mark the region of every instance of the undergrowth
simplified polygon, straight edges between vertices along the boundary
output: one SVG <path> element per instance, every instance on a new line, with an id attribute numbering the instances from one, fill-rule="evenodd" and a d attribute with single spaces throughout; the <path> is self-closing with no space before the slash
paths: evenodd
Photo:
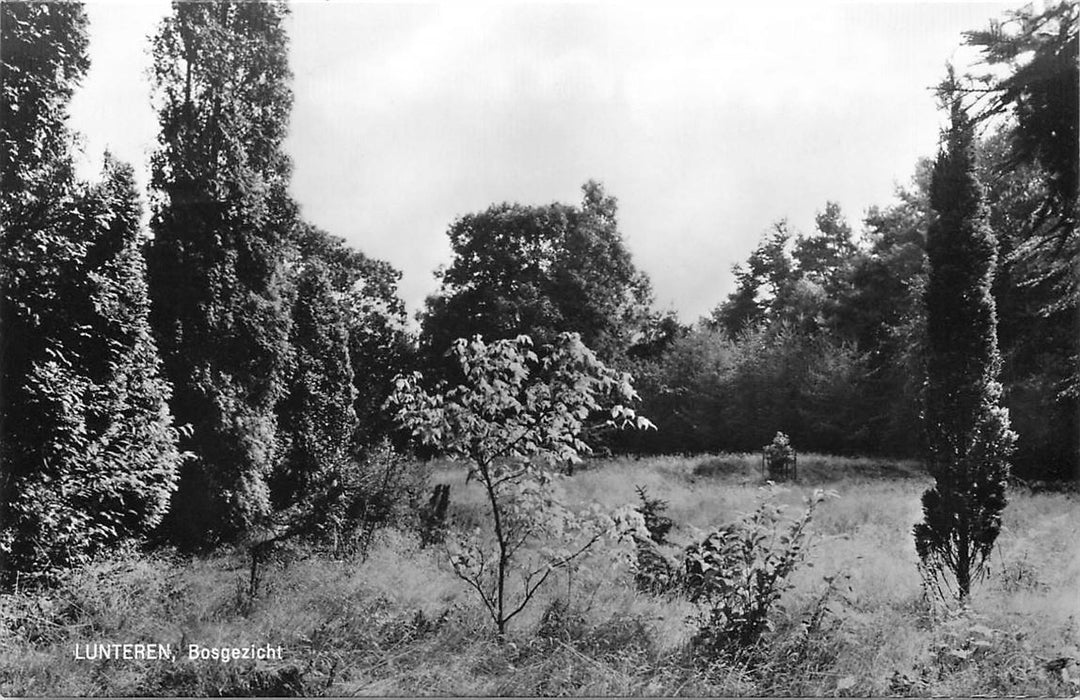
<path id="1" fill-rule="evenodd" d="M 694 647 L 696 608 L 685 596 L 637 591 L 633 571 L 595 552 L 572 577 L 562 575 L 542 592 L 533 612 L 502 640 L 493 634 L 485 613 L 452 573 L 441 545 L 425 546 L 418 535 L 393 529 L 376 531 L 364 557 L 298 549 L 268 565 L 260 595 L 245 605 L 241 591 L 248 564 L 239 551 L 191 559 L 165 551 L 130 551 L 71 574 L 50 590 L 24 590 L 0 596 L 0 694 L 5 696 L 426 695 L 693 695 L 852 696 L 1014 695 L 1075 696 L 1080 690 L 1080 617 L 1074 592 L 1080 588 L 1080 517 L 1076 494 L 1013 491 L 989 578 L 975 590 L 968 610 L 934 610 L 924 602 L 910 533 L 925 479 L 901 464 L 902 478 L 863 479 L 857 463 L 842 463 L 831 480 L 824 466 L 800 454 L 800 479 L 780 501 L 795 506 L 807 493 L 802 475 L 842 495 L 814 515 L 817 542 L 768 612 L 771 628 L 762 630 L 749 655 L 718 655 L 703 664 Z M 667 502 L 661 515 L 674 521 L 663 537 L 670 542 L 692 542 L 754 510 L 759 483 L 741 473 L 703 477 L 694 467 L 710 458 L 620 459 L 591 464 L 571 479 L 573 497 L 614 507 L 639 501 L 635 486 L 647 488 L 648 499 Z M 76 645 L 111 642 L 217 646 L 281 645 L 282 660 L 221 662 L 201 661 L 95 660 L 75 659 Z M 453 486 L 450 527 L 482 517 L 480 495 L 452 467 L 443 467 L 436 478 Z"/>

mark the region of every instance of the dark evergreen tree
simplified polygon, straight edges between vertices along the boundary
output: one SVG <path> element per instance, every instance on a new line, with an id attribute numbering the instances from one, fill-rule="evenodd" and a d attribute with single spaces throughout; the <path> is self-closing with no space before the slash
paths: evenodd
<path id="1" fill-rule="evenodd" d="M 986 64 L 1009 69 L 1003 76 L 1000 71 L 980 78 L 982 85 L 973 92 L 984 98 L 980 118 L 1009 111 L 1016 120 L 1010 133 L 1011 151 L 1004 167 L 1039 163 L 1046 171 L 1049 191 L 1040 208 L 1042 217 L 1059 219 L 1053 233 L 1066 237 L 1075 235 L 1077 201 L 1080 184 L 1080 154 L 1077 147 L 1080 131 L 1080 8 L 1069 0 L 1059 0 L 1041 6 L 1029 5 L 1010 13 L 1005 22 L 993 21 L 987 30 L 967 32 L 967 44 L 981 47 Z"/>
<path id="2" fill-rule="evenodd" d="M 152 186 L 159 202 L 152 220 L 154 238 L 148 252 L 154 324 L 168 375 L 175 385 L 172 408 L 179 421 L 193 425 L 191 436 L 182 445 L 196 455 L 185 466 L 167 530 L 180 544 L 193 545 L 233 538 L 254 526 L 270 512 L 268 481 L 278 449 L 275 409 L 284 392 L 284 372 L 289 360 L 289 306 L 284 262 L 297 215 L 287 191 L 291 167 L 283 148 L 292 100 L 285 28 L 287 8 L 283 3 L 176 3 L 153 40 L 153 81 L 160 122 L 159 148 L 153 158 Z"/>
<path id="3" fill-rule="evenodd" d="M 1002 344 L 1006 359 L 1007 400 L 1014 410 L 1019 435 L 1016 465 L 1022 475 L 1039 478 L 1080 478 L 1080 229 L 1077 225 L 1080 174 L 1080 6 L 1068 0 L 1059 0 L 1046 4 L 1025 6 L 985 30 L 967 33 L 968 44 L 982 48 L 985 63 L 996 70 L 969 87 L 981 118 L 1004 113 L 1010 116 L 988 169 L 993 178 L 995 228 L 1000 232 L 1008 284 L 998 284 L 994 293 L 1004 303 Z"/>
<path id="4" fill-rule="evenodd" d="M 1062 415 L 1072 415 L 1071 438 L 1070 472 L 1080 475 L 1080 443 L 1076 439 L 1076 416 L 1080 409 L 1080 273 L 1080 229 L 1077 224 L 1077 205 L 1080 195 L 1080 5 L 1070 0 L 1060 0 L 1039 6 L 1030 5 L 1009 14 L 1004 22 L 993 22 L 987 30 L 967 33 L 968 44 L 982 48 L 985 62 L 996 71 L 981 78 L 970 92 L 976 96 L 981 118 L 1002 113 L 1010 115 L 1007 150 L 996 164 L 995 175 L 1014 182 L 1017 169 L 1039 169 L 1044 191 L 1032 197 L 1037 203 L 1029 222 L 1018 228 L 1024 235 L 1015 236 L 1010 254 L 1015 281 L 1020 285 L 1048 289 L 1039 312 L 1061 331 L 1064 344 L 1053 343 L 1069 369 L 1062 379 L 1049 372 L 1046 379 L 1058 379 L 1053 386 Z"/>
<path id="5" fill-rule="evenodd" d="M 884 454 L 914 456 L 921 453 L 919 400 L 922 390 L 922 347 L 925 336 L 925 314 L 922 301 L 926 280 L 926 235 L 930 217 L 929 190 L 933 162 L 927 159 L 919 162 L 911 184 L 896 191 L 897 202 L 885 208 L 872 207 L 865 216 L 863 244 L 851 264 L 849 286 L 841 292 L 837 314 L 839 335 L 855 343 L 866 358 L 866 378 L 859 390 L 866 398 L 862 420 L 872 448 Z"/>
<path id="6" fill-rule="evenodd" d="M 981 575 L 1000 528 L 1009 468 L 1008 459 L 1015 436 L 1010 430 L 1007 410 L 1000 406 L 1001 386 L 997 380 L 1000 369 L 995 305 L 991 290 L 996 263 L 996 244 L 987 220 L 983 189 L 977 177 L 972 125 L 955 95 L 948 95 L 952 119 L 946 143 L 935 164 L 931 186 L 931 205 L 935 214 L 928 231 L 927 248 L 929 271 L 925 300 L 927 337 L 926 346 L 925 428 L 928 466 L 936 484 L 923 495 L 924 521 L 914 527 L 917 551 L 928 572 L 946 582 L 955 581 L 955 592 L 961 600 L 968 598 L 973 581 Z"/>
<path id="7" fill-rule="evenodd" d="M 85 68 L 85 19 L 80 5 L 6 2 L 2 7 L 4 92 L 3 117 L 4 188 L 3 193 L 3 368 L 1 458 L 3 469 L 0 544 L 5 578 L 14 573 L 51 574 L 121 540 L 144 534 L 161 520 L 174 487 L 179 456 L 168 408 L 169 386 L 160 376 L 160 362 L 148 323 L 149 306 L 142 254 L 141 209 L 130 168 L 108 159 L 102 183 L 89 187 L 73 179 L 69 154 L 70 142 L 62 124 L 68 98 Z"/>
<path id="8" fill-rule="evenodd" d="M 797 237 L 792 255 L 801 275 L 824 287 L 834 297 L 849 276 L 845 273 L 855 257 L 856 251 L 851 228 L 844 218 L 839 205 L 834 202 L 827 202 L 825 210 L 818 213 L 815 219 L 816 229 L 814 235 Z"/>
<path id="9" fill-rule="evenodd" d="M 41 193 L 38 188 L 70 185 L 70 135 L 65 126 L 70 99 L 89 67 L 87 52 L 87 21 L 83 7 L 76 3 L 21 2 L 3 4 L 0 26 L 0 86 L 0 186 L 0 203 L 5 225 L 5 238 L 13 238 L 11 227 L 37 212 L 32 208 Z M 38 209 L 48 209 L 43 203 L 38 202 Z"/>
<path id="10" fill-rule="evenodd" d="M 24 384 L 33 362 L 44 360 L 45 339 L 62 324 L 48 312 L 56 309 L 56 295 L 70 262 L 79 254 L 74 242 L 64 233 L 61 214 L 72 206 L 76 193 L 70 153 L 70 135 L 65 127 L 69 100 L 88 68 L 85 12 L 81 5 L 29 2 L 0 4 L 0 184 L 0 340 L 0 510 L 4 507 L 17 464 L 23 463 L 26 450 L 33 450 L 36 419 L 26 411 Z"/>
<path id="11" fill-rule="evenodd" d="M 1002 128 L 980 142 L 980 176 L 986 181 L 990 224 L 998 242 L 1000 262 L 993 289 L 999 319 L 998 334 L 1002 357 L 1003 403 L 1009 408 L 1012 425 L 1019 437 L 1012 463 L 1014 475 L 1032 479 L 1066 479 L 1080 475 L 1080 397 L 1069 390 L 1076 368 L 1078 347 L 1080 343 L 1080 315 L 1062 300 L 1059 282 L 1046 273 L 1041 257 L 1025 255 L 1028 242 L 1047 236 L 1053 224 L 1039 215 L 1050 192 L 1044 169 L 1036 165 L 1021 163 L 1005 167 L 1011 156 L 1008 129 Z"/>
<path id="12" fill-rule="evenodd" d="M 787 249 L 791 238 L 786 219 L 775 223 L 771 231 L 763 236 L 758 245 L 748 258 L 745 267 L 737 264 L 733 269 L 736 279 L 736 290 L 729 295 L 728 299 L 712 312 L 711 322 L 724 330 L 733 337 L 756 326 L 779 321 L 782 314 L 789 306 L 795 287 L 794 263 Z"/>
<path id="13" fill-rule="evenodd" d="M 274 510 L 283 510 L 293 506 L 311 492 L 325 490 L 350 457 L 356 418 L 353 406 L 353 373 L 349 359 L 347 330 L 332 286 L 327 266 L 317 259 L 305 263 L 298 279 L 294 305 L 291 343 L 295 356 L 285 395 L 279 407 L 281 458 L 272 482 L 271 492 Z"/>

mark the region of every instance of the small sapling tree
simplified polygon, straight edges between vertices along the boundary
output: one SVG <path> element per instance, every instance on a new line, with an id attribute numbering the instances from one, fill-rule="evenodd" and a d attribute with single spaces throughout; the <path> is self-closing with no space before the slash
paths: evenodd
<path id="1" fill-rule="evenodd" d="M 606 367 L 575 333 L 562 333 L 538 356 L 528 336 L 486 343 L 479 337 L 455 340 L 450 351 L 460 367 L 464 380 L 453 388 L 442 382 L 434 391 L 425 390 L 420 373 L 398 377 L 389 404 L 396 409 L 397 420 L 423 442 L 467 463 L 471 476 L 482 485 L 491 517 L 491 539 L 482 538 L 482 532 L 463 533 L 449 544 L 454 572 L 479 594 L 500 635 L 504 633 L 508 622 L 522 611 L 553 572 L 568 566 L 607 533 L 618 534 L 615 524 L 596 507 L 588 514 L 575 513 L 564 505 L 558 495 L 559 465 L 577 462 L 590 448 L 581 438 L 584 428 L 599 421 L 614 427 L 654 427 L 627 405 L 638 398 L 628 375 Z"/>
<path id="2" fill-rule="evenodd" d="M 996 337 L 997 325 L 995 303 L 991 288 L 996 262 L 996 244 L 988 224 L 982 189 L 975 172 L 972 126 L 957 97 L 953 97 L 947 143 L 934 166 L 930 200 L 935 213 L 927 235 L 928 283 L 925 297 L 927 330 L 925 404 L 925 425 L 929 470 L 936 484 L 923 495 L 924 522 L 915 525 L 914 534 L 920 560 L 932 579 L 950 586 L 954 579 L 956 596 L 962 601 L 968 597 L 972 583 L 982 574 L 1000 528 L 1009 468 L 1008 458 L 1016 437 L 1009 427 L 1008 410 L 999 405 L 1002 389 L 996 378 L 1001 364 Z"/>
<path id="3" fill-rule="evenodd" d="M 764 471 L 768 473 L 768 478 L 783 480 L 789 478 L 794 478 L 795 474 L 796 455 L 795 450 L 791 446 L 790 439 L 785 433 L 778 431 L 770 444 L 763 447 Z"/>

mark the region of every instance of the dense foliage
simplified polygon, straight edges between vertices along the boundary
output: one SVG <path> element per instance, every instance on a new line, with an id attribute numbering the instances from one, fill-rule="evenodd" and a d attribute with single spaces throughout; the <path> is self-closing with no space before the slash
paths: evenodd
<path id="1" fill-rule="evenodd" d="M 346 330 L 342 316 L 334 298 L 327 267 L 315 259 L 299 273 L 292 316 L 291 345 L 294 355 L 284 395 L 277 409 L 279 419 L 278 466 L 270 478 L 271 499 L 276 510 L 288 508 L 320 482 L 329 482 L 342 470 L 348 459 L 356 417 L 353 407 L 352 371 L 349 359 Z"/>
<path id="2" fill-rule="evenodd" d="M 552 341 L 559 332 L 575 332 L 608 363 L 620 359 L 638 338 L 647 319 L 652 290 L 647 277 L 636 268 L 618 230 L 616 200 L 592 180 L 582 187 L 583 199 L 580 207 L 557 203 L 538 207 L 504 203 L 454 221 L 448 233 L 455 256 L 450 266 L 440 272 L 441 286 L 437 294 L 429 298 L 422 319 L 421 343 L 429 358 L 439 358 L 449 349 L 454 339 L 479 335 L 489 339 L 505 339 L 528 333 L 540 344 Z"/>
<path id="3" fill-rule="evenodd" d="M 393 388 L 393 379 L 398 373 L 409 370 L 415 362 L 413 340 L 406 330 L 405 306 L 397 294 L 397 284 L 402 274 L 385 261 L 373 259 L 350 247 L 342 240 L 306 223 L 301 223 L 296 232 L 296 248 L 300 259 L 326 267 L 331 291 L 347 335 L 346 339 L 353 387 L 353 410 L 356 416 L 352 438 L 354 448 L 370 447 L 394 430 L 393 420 L 382 407 Z"/>
<path id="4" fill-rule="evenodd" d="M 698 630 L 693 639 L 694 647 L 711 657 L 720 656 L 737 657 L 746 653 L 772 625 L 770 614 L 784 590 L 791 585 L 789 578 L 806 557 L 809 537 L 808 527 L 816 508 L 828 495 L 819 489 L 805 499 L 806 509 L 797 517 L 789 521 L 784 518 L 784 507 L 766 498 L 739 521 L 719 528 L 685 550 L 680 575 L 680 586 L 698 606 Z"/>
<path id="5" fill-rule="evenodd" d="M 1019 434 L 1017 466 L 1022 473 L 1059 478 L 1080 476 L 1080 274 L 1080 236 L 1076 214 L 1080 160 L 1077 129 L 1080 122 L 1080 51 L 1077 3 L 1061 1 L 1041 6 L 1029 6 L 1008 14 L 1004 22 L 992 22 L 988 29 L 968 33 L 968 43 L 981 48 L 989 74 L 961 84 L 972 99 L 975 117 L 990 120 L 1007 115 L 1007 126 L 992 143 L 992 157 L 986 159 L 984 179 L 988 182 L 992 225 L 998 235 L 1003 274 L 995 292 L 999 304 L 1006 398 Z"/>
<path id="6" fill-rule="evenodd" d="M 772 327 L 753 326 L 732 337 L 706 323 L 677 337 L 658 359 L 636 363 L 634 369 L 643 399 L 643 411 L 656 418 L 658 432 L 625 436 L 617 443 L 624 449 L 662 452 L 759 451 L 780 429 L 805 448 L 836 453 L 873 450 L 875 433 L 868 419 L 869 398 L 862 392 L 869 372 L 869 359 L 851 342 L 833 336 L 802 331 L 785 322 Z"/>
<path id="7" fill-rule="evenodd" d="M 194 455 L 184 470 L 166 531 L 179 544 L 193 546 L 237 539 L 279 520 L 279 513 L 322 493 L 360 449 L 388 431 L 388 420 L 377 410 L 390 391 L 392 375 L 408 357 L 395 269 L 347 247 L 343 242 L 303 221 L 288 191 L 291 167 L 283 147 L 292 100 L 285 28 L 287 7 L 280 3 L 176 4 L 154 39 L 154 84 L 161 128 L 152 181 L 159 202 L 152 223 L 155 236 L 147 251 L 154 304 L 153 318 L 166 367 L 176 387 L 172 404 L 176 415 L 194 428 L 182 445 Z"/>
<path id="8" fill-rule="evenodd" d="M 983 189 L 977 177 L 971 122 L 954 96 L 947 142 L 935 164 L 931 187 L 931 205 L 935 213 L 927 238 L 929 272 L 925 300 L 927 319 L 925 413 L 927 464 L 936 484 L 923 495 L 924 521 L 915 527 L 916 548 L 924 565 L 936 577 L 951 576 L 960 599 L 969 596 L 972 582 L 980 576 L 1000 529 L 1011 450 L 1016 437 L 1009 428 L 1008 411 L 1000 406 L 1001 393 L 996 310 L 991 289 L 997 255 L 992 231 L 987 223 Z"/>
<path id="9" fill-rule="evenodd" d="M 152 185 L 159 197 L 151 224 L 154 234 L 148 253 L 154 324 L 167 373 L 175 386 L 172 408 L 179 421 L 193 425 L 192 434 L 181 444 L 196 455 L 185 467 L 170 516 L 169 532 L 183 543 L 194 543 L 232 537 L 253 526 L 270 511 L 268 479 L 272 471 L 278 435 L 275 408 L 283 396 L 285 372 L 290 359 L 289 320 L 284 264 L 287 237 L 295 219 L 295 208 L 287 192 L 290 164 L 282 148 L 291 102 L 284 22 L 286 10 L 283 4 L 177 3 L 153 40 L 153 84 L 159 105 L 160 147 L 154 156 Z"/>
<path id="10" fill-rule="evenodd" d="M 658 353 L 639 358 L 633 367 L 646 409 L 662 429 L 656 434 L 630 436 L 623 448 L 656 452 L 707 450 L 759 450 L 774 430 L 783 430 L 809 450 L 916 456 L 924 447 L 919 416 L 925 392 L 921 383 L 926 359 L 926 312 L 921 300 L 927 285 L 927 232 L 935 216 L 930 204 L 931 163 L 922 161 L 909 185 L 898 189 L 895 204 L 869 209 L 856 236 L 835 205 L 828 202 L 811 235 L 799 234 L 782 220 L 766 233 L 745 263 L 735 267 L 736 290 L 695 328 L 677 328 Z M 1020 159 L 1013 144 L 1015 124 L 1008 121 L 995 124 L 972 142 L 976 171 L 986 184 L 986 217 L 999 263 L 991 287 L 999 321 L 997 333 L 1001 356 L 1002 400 L 1018 433 L 1014 473 L 1029 480 L 1071 478 L 1080 470 L 1080 408 L 1074 387 L 1080 338 L 1080 314 L 1068 286 L 1075 278 L 1075 256 L 1069 246 L 1077 230 L 1058 209 L 1049 210 L 1053 176 L 1040 162 Z M 1069 45 L 1040 33 L 1042 51 L 1069 52 Z"/>
<path id="11" fill-rule="evenodd" d="M 0 203 L 3 224 L 0 401 L 0 573 L 3 577 L 53 575 L 106 547 L 146 533 L 162 519 L 173 490 L 180 457 L 167 403 L 171 389 L 160 375 L 160 362 L 148 322 L 149 304 L 142 254 L 141 206 L 130 167 L 108 159 L 99 184 L 80 183 L 72 173 L 70 137 L 63 126 L 68 98 L 87 67 L 85 18 L 81 6 L 44 3 L 5 3 L 2 9 L 3 106 L 2 141 L 4 182 Z"/>
<path id="12" fill-rule="evenodd" d="M 982 48 L 986 65 L 1007 68 L 1005 77 L 982 76 L 979 82 L 988 88 L 980 105 L 982 117 L 1009 111 L 1016 120 L 1010 135 L 1011 152 L 1008 166 L 1039 163 L 1046 169 L 1049 194 L 1040 205 L 1043 216 L 1058 218 L 1058 233 L 1065 237 L 1075 237 L 1076 209 L 1080 176 L 1079 157 L 1074 146 L 1078 138 L 1080 103 L 1080 67 L 1077 62 L 1080 10 L 1076 3 L 1061 0 L 1039 7 L 1031 5 L 1010 13 L 1004 22 L 993 21 L 987 30 L 967 32 L 968 44 Z"/>

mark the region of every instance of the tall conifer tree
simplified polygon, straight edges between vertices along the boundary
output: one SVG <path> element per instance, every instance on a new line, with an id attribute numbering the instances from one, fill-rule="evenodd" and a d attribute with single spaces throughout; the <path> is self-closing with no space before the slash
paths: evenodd
<path id="1" fill-rule="evenodd" d="M 273 479 L 272 497 L 276 509 L 287 509 L 312 490 L 319 490 L 335 477 L 350 456 L 356 419 L 353 403 L 353 376 L 348 349 L 348 335 L 339 303 L 335 296 L 327 266 L 316 258 L 305 263 L 298 276 L 293 316 L 292 337 L 295 359 L 285 396 L 279 408 L 282 435 L 280 468 Z"/>
<path id="2" fill-rule="evenodd" d="M 344 240 L 303 222 L 297 229 L 297 247 L 303 266 L 323 268 L 346 333 L 349 363 L 352 369 L 354 430 L 351 442 L 355 452 L 371 446 L 382 437 L 396 430 L 392 417 L 382 409 L 394 386 L 394 377 L 415 363 L 415 353 L 407 329 L 405 307 L 396 290 L 402 273 L 385 261 L 374 259 L 346 244 Z"/>
<path id="3" fill-rule="evenodd" d="M 927 249 L 929 272 L 925 297 L 927 336 L 926 346 L 925 425 L 929 468 L 936 484 L 923 495 L 924 522 L 916 525 L 914 532 L 918 554 L 930 573 L 948 582 L 955 581 L 955 592 L 961 600 L 968 598 L 973 581 L 979 577 L 999 532 L 1009 466 L 1008 459 L 1015 437 L 1010 430 L 1007 410 L 1000 406 L 1001 386 L 997 380 L 1000 369 L 995 303 L 991 291 L 996 263 L 996 244 L 988 223 L 983 191 L 975 170 L 972 126 L 956 95 L 950 96 L 951 122 L 946 144 L 935 163 L 931 186 L 931 205 L 935 215 L 928 230 Z"/>
<path id="4" fill-rule="evenodd" d="M 155 235 L 148 254 L 154 321 L 168 374 L 176 386 L 172 406 L 179 421 L 192 424 L 192 435 L 182 445 L 196 455 L 183 471 L 168 530 L 181 544 L 196 545 L 239 536 L 269 514 L 269 480 L 277 448 L 276 406 L 283 395 L 285 370 L 289 361 L 289 311 L 285 263 L 289 235 L 296 222 L 296 209 L 287 192 L 291 164 L 282 149 L 292 101 L 284 24 L 288 8 L 282 3 L 243 2 L 207 3 L 176 2 L 153 40 L 153 78 L 160 122 L 159 148 L 153 159 L 152 185 L 160 199 L 151 224 Z"/>
<path id="5" fill-rule="evenodd" d="M 3 157 L 2 220 L 0 402 L 0 568 L 6 579 L 14 573 L 52 574 L 119 540 L 145 533 L 162 518 L 174 485 L 179 456 L 167 406 L 169 386 L 160 376 L 160 363 L 148 324 L 149 308 L 142 255 L 141 208 L 129 167 L 108 160 L 102 182 L 91 187 L 77 181 L 71 168 L 71 139 L 64 126 L 68 101 L 87 67 L 85 14 L 79 4 L 3 3 L 2 10 L 3 91 L 0 148 Z"/>

